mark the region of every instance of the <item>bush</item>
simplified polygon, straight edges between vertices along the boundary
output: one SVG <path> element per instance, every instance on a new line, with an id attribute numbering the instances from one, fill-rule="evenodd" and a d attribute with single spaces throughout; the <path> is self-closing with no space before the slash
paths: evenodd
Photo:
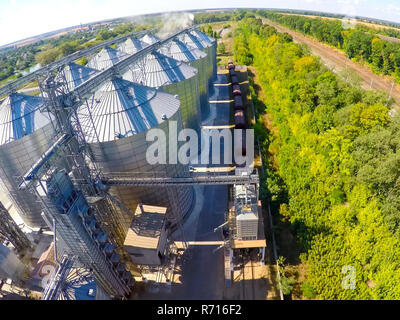
<path id="1" fill-rule="evenodd" d="M 302 285 L 302 288 L 303 296 L 307 298 L 308 299 L 312 299 L 316 297 L 316 291 L 315 289 L 310 283 L 306 282 Z"/>

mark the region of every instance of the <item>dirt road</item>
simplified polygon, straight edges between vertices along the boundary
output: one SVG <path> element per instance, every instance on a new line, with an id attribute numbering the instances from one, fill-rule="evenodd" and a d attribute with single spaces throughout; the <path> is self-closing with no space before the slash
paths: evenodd
<path id="1" fill-rule="evenodd" d="M 319 56 L 324 64 L 331 70 L 336 73 L 339 73 L 347 68 L 359 75 L 362 80 L 362 87 L 367 90 L 381 90 L 387 92 L 389 98 L 389 94 L 394 98 L 396 102 L 394 106 L 397 110 L 400 106 L 400 86 L 393 81 L 390 77 L 378 75 L 372 72 L 368 66 L 363 66 L 348 59 L 343 52 L 326 45 L 300 33 L 286 28 L 267 19 L 263 19 L 264 23 L 274 26 L 279 32 L 285 32 L 291 35 L 295 43 L 303 43 L 308 45 L 313 55 Z"/>

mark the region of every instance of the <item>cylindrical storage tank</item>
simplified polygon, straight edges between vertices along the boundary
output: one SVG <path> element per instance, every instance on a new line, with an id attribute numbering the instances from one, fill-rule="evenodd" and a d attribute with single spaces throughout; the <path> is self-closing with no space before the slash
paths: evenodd
<path id="1" fill-rule="evenodd" d="M 201 118 L 203 119 L 207 117 L 210 111 L 209 102 L 208 86 L 209 76 L 207 69 L 209 65 L 209 61 L 206 53 L 200 50 L 193 47 L 190 47 L 181 41 L 175 40 L 171 41 L 164 46 L 160 48 L 160 52 L 179 61 L 182 61 L 197 69 L 199 76 L 199 91 L 201 111 Z"/>
<path id="2" fill-rule="evenodd" d="M 131 37 L 130 37 L 123 42 L 118 45 L 118 48 L 119 50 L 131 55 L 143 49 L 148 46 L 148 44 L 138 39 Z"/>
<path id="3" fill-rule="evenodd" d="M 200 45 L 201 46 L 205 49 L 202 49 L 208 54 L 206 55 L 211 56 L 210 60 L 212 67 L 212 75 L 211 80 L 216 78 L 217 74 L 217 40 L 214 40 L 216 39 L 210 37 L 204 33 L 200 31 L 196 29 L 191 31 L 190 32 L 191 39 L 196 46 L 200 49 Z"/>
<path id="4" fill-rule="evenodd" d="M 155 89 L 118 78 L 106 83 L 88 100 L 92 102 L 88 109 L 86 104 L 78 109 L 78 116 L 94 159 L 104 176 L 165 177 L 173 177 L 182 176 L 188 168 L 180 164 L 170 164 L 170 150 L 176 150 L 177 146 L 169 144 L 169 131 L 174 125 L 178 133 L 182 128 L 179 99 L 171 95 Z M 168 187 L 168 193 L 162 185 L 148 187 L 138 187 L 114 186 L 110 188 L 109 192 L 121 201 L 134 213 L 139 203 L 166 207 L 170 209 L 175 204 L 169 200 L 177 201 L 177 210 L 167 210 L 167 219 L 174 223 L 188 212 L 191 207 L 193 199 L 193 187 Z M 165 133 L 165 145 L 161 140 L 159 152 L 165 156 L 165 162 L 156 164 L 150 163 L 146 156 L 147 149 L 154 144 L 154 140 L 146 142 L 146 136 L 151 129 L 158 129 Z M 124 230 L 126 235 L 133 217 L 125 212 L 126 220 Z M 172 138 L 173 143 L 177 140 Z"/>
<path id="5" fill-rule="evenodd" d="M 128 54 L 119 50 L 118 50 L 107 46 L 104 48 L 98 53 L 90 59 L 86 66 L 93 69 L 100 70 L 104 70 L 112 66 L 121 60 L 129 56 Z"/>
<path id="6" fill-rule="evenodd" d="M 238 96 L 234 96 L 234 109 L 237 110 L 243 110 L 244 108 L 242 97 L 237 95 Z"/>
<path id="7" fill-rule="evenodd" d="M 130 81 L 154 88 L 159 88 L 166 92 L 174 95 L 178 95 L 180 102 L 180 110 L 182 118 L 183 128 L 191 128 L 199 131 L 201 123 L 201 114 L 199 92 L 199 74 L 198 70 L 180 61 L 176 60 L 158 52 L 154 52 L 139 60 L 134 64 L 130 68 L 123 76 L 124 79 Z"/>
<path id="8" fill-rule="evenodd" d="M 207 53 L 209 61 L 209 83 L 211 86 L 213 78 L 215 79 L 217 72 L 217 65 L 216 61 L 217 53 L 217 41 L 196 29 L 188 33 L 183 36 L 183 41 L 189 45 L 201 50 Z"/>
<path id="9" fill-rule="evenodd" d="M 57 74 L 56 80 L 67 84 L 66 85 L 68 90 L 72 90 L 76 87 L 80 85 L 88 80 L 97 73 L 99 72 L 98 70 L 88 67 L 76 64 L 77 63 L 69 63 L 64 67 L 62 71 Z"/>
<path id="10" fill-rule="evenodd" d="M 161 40 L 157 37 L 153 35 L 147 34 L 140 39 L 140 40 L 149 45 L 154 44 L 154 43 L 159 41 Z"/>
<path id="11" fill-rule="evenodd" d="M 41 218 L 42 207 L 35 195 L 27 190 L 19 191 L 17 186 L 22 182 L 22 178 L 41 156 L 44 154 L 54 141 L 55 133 L 51 120 L 51 114 L 39 110 L 44 105 L 44 100 L 40 97 L 26 95 L 17 93 L 13 93 L 4 100 L 0 106 L 0 178 L 3 182 L 11 199 L 23 221 L 30 227 L 47 227 L 46 222 Z"/>

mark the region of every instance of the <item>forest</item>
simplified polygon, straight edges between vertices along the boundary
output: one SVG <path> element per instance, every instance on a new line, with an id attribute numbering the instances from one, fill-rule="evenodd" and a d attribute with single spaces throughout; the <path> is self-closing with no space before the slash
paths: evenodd
<path id="1" fill-rule="evenodd" d="M 400 181 L 400 116 L 389 117 L 388 113 L 391 103 L 384 94 L 374 91 L 365 91 L 356 84 L 346 82 L 323 66 L 317 57 L 311 56 L 307 48 L 294 43 L 289 35 L 277 33 L 274 28 L 264 25 L 260 19 L 249 18 L 240 23 L 234 34 L 234 51 L 237 64 L 251 64 L 257 70 L 259 83 L 264 93 L 263 104 L 258 106 L 259 119 L 253 127 L 262 144 L 263 161 L 267 166 L 267 176 L 261 194 L 271 203 L 275 216 L 290 222 L 291 228 L 301 246 L 301 262 L 307 266 L 306 280 L 302 282 L 303 294 L 306 298 L 326 299 L 400 299 L 400 197 L 397 191 Z M 355 270 L 355 288 L 345 286 L 349 270 Z M 270 120 L 266 127 L 264 119 L 265 114 Z M 338 33 L 332 33 L 332 41 L 341 39 L 333 37 Z"/>
<path id="2" fill-rule="evenodd" d="M 358 25 L 354 28 L 346 29 L 341 20 L 331 20 L 292 15 L 284 15 L 269 11 L 258 10 L 259 14 L 271 20 L 281 24 L 291 29 L 313 37 L 320 41 L 344 51 L 349 58 L 367 63 L 374 72 L 395 76 L 396 80 L 400 83 L 400 43 L 386 41 L 379 38 L 379 34 L 395 37 L 400 37 L 400 30 L 386 29 L 375 29 L 360 25 Z"/>

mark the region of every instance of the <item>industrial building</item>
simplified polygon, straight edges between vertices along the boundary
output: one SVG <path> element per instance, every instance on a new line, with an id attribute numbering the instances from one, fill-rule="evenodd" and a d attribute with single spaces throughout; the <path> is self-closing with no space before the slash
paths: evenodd
<path id="1" fill-rule="evenodd" d="M 135 212 L 135 216 L 124 243 L 124 246 L 135 264 L 138 265 L 154 266 L 162 264 L 166 254 L 167 246 L 167 237 L 168 231 L 166 225 L 166 219 L 165 217 L 167 208 L 163 207 L 151 206 L 139 204 Z"/>
<path id="2" fill-rule="evenodd" d="M 0 89 L 0 95 L 7 94 L 0 106 L 0 178 L 19 214 L 28 226 L 51 230 L 54 235 L 53 247 L 56 272 L 43 293 L 43 299 L 60 299 L 67 296 L 78 299 L 103 298 L 128 298 L 140 273 L 138 266 L 162 266 L 167 260 L 170 236 L 174 231 L 182 229 L 182 220 L 190 214 L 195 198 L 193 184 L 227 184 L 258 183 L 258 176 L 231 175 L 197 176 L 191 174 L 187 165 L 177 164 L 150 164 L 146 158 L 146 150 L 154 143 L 145 139 L 151 129 L 160 129 L 168 138 L 173 123 L 178 133 L 183 128 L 200 129 L 201 116 L 208 113 L 208 86 L 214 75 L 216 42 L 191 27 L 163 39 L 141 32 L 120 37 L 116 43 L 110 41 L 82 50 L 38 70 Z M 246 190 L 243 205 L 238 199 L 235 220 L 236 240 L 254 239 L 254 217 L 259 218 L 251 196 L 252 188 Z M 6 225 L 3 219 L 0 223 L 0 232 L 6 233 L 17 253 L 32 246 L 12 223 Z M 20 85 L 36 79 L 40 81 L 41 97 L 25 95 L 16 92 Z M 83 275 L 79 288 L 67 284 L 74 272 Z M 167 138 L 164 144 L 167 158 L 173 145 Z M 86 66 L 75 64 L 76 60 L 86 56 L 89 60 Z M 110 48 L 113 43 L 118 49 Z"/>

